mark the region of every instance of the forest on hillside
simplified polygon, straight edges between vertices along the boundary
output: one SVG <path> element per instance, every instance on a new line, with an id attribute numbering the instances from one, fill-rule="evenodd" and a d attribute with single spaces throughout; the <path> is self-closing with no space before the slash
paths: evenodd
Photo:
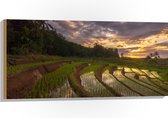
<path id="1" fill-rule="evenodd" d="M 68 57 L 68 56 L 83 57 L 112 57 L 119 58 L 118 49 L 114 48 L 105 48 L 102 46 L 97 44 L 92 48 L 85 47 L 67 40 L 65 38 L 62 34 L 58 33 L 57 32 L 55 27 L 53 27 L 44 20 L 20 20 L 18 23 L 18 20 L 7 20 L 7 36 L 8 34 L 7 41 L 7 54 L 14 55 L 18 55 L 37 54 L 41 54 L 56 55 Z"/>
<path id="2" fill-rule="evenodd" d="M 69 22 L 68 24 L 71 28 L 66 27 L 67 20 L 61 25 L 51 23 L 55 21 L 35 20 L 6 20 L 5 24 L 7 24 L 7 50 L 6 77 L 6 85 L 4 98 L 10 99 L 41 98 L 64 98 L 97 97 L 104 97 L 149 96 L 164 96 L 168 95 L 168 59 L 160 58 L 164 55 L 160 51 L 150 52 L 146 53 L 146 58 L 140 58 L 142 53 L 133 53 L 142 48 L 134 48 L 129 52 L 133 57 L 126 56 L 122 51 L 123 48 L 113 48 L 113 46 L 117 46 L 117 42 L 108 41 L 110 42 L 111 48 L 105 48 L 102 43 L 99 42 L 100 37 L 105 31 L 100 27 L 94 27 L 90 24 L 85 35 L 82 33 L 78 36 L 73 35 L 72 39 L 68 38 L 76 31 L 82 31 L 78 28 L 86 25 L 72 24 L 75 22 Z M 85 36 L 95 38 L 96 41 L 92 43 L 92 47 L 85 47 L 83 43 L 71 42 L 69 41 L 81 41 L 86 40 L 90 43 Z M 126 45 L 125 50 L 139 43 L 139 41 L 131 45 Z M 133 58 L 137 54 L 139 54 L 139 58 Z M 132 30 L 123 30 L 128 31 L 133 34 Z M 122 28 L 124 24 L 117 27 Z M 121 41 L 127 42 L 125 38 Z M 120 57 L 119 54 L 118 49 L 120 49 Z M 79 27 L 74 30 L 75 26 Z M 93 32 L 89 29 L 93 28 Z M 106 35 L 110 32 L 106 31 Z M 126 27 L 132 26 L 131 24 Z M 65 29 L 68 30 L 66 33 Z M 61 30 L 58 28 L 61 27 Z M 95 26 L 96 22 L 94 22 Z"/>

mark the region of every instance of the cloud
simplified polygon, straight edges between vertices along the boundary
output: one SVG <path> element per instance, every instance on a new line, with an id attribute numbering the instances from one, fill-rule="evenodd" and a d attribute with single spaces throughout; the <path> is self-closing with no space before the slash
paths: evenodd
<path id="1" fill-rule="evenodd" d="M 112 28 L 118 32 L 118 34 L 123 36 L 128 37 L 131 39 L 143 38 L 153 34 L 157 34 L 158 33 L 164 28 L 168 26 L 168 24 L 164 23 L 155 23 L 139 22 L 124 22 L 126 23 L 120 22 L 96 22 L 97 25 L 100 25 L 104 27 Z"/>
<path id="2" fill-rule="evenodd" d="M 136 22 L 114 22 L 82 21 L 46 21 L 50 24 L 60 33 L 64 36 L 65 36 L 67 40 L 80 44 L 87 47 L 93 47 L 96 43 L 101 45 L 107 48 L 118 48 L 120 53 L 125 53 L 126 56 L 131 57 L 144 57 L 154 51 L 159 51 L 161 55 L 161 57 L 167 57 L 168 59 L 168 54 L 165 53 L 168 52 L 167 48 L 168 44 L 168 24 L 164 23 L 158 23 Z"/>

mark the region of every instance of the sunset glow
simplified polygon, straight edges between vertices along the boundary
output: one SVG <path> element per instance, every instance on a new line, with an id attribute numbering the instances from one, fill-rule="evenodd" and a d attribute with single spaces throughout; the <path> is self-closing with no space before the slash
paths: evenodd
<path id="1" fill-rule="evenodd" d="M 168 58 L 168 24 L 164 23 L 145 23 L 123 22 L 104 22 L 84 21 L 86 22 L 78 21 L 55 21 L 51 22 L 52 21 L 48 22 L 53 25 L 57 30 L 57 31 L 61 33 L 65 36 L 67 40 L 80 44 L 87 47 L 94 47 L 95 43 L 101 45 L 106 48 L 115 48 L 119 49 L 119 54 L 123 53 L 125 57 L 136 58 L 144 58 L 151 53 L 152 53 L 156 51 L 158 52 L 161 58 Z"/>

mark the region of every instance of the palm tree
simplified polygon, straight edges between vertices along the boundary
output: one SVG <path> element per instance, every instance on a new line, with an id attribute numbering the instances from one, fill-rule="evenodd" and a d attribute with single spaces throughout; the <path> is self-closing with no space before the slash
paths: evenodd
<path id="1" fill-rule="evenodd" d="M 147 59 L 156 59 L 154 60 L 159 59 L 160 59 L 159 53 L 156 51 L 154 53 L 150 53 L 146 58 Z"/>
<path id="2" fill-rule="evenodd" d="M 32 22 L 37 26 L 37 27 L 42 29 L 45 30 L 45 29 L 48 30 L 54 30 L 54 28 L 48 23 L 46 22 L 48 21 L 42 20 L 36 20 Z"/>

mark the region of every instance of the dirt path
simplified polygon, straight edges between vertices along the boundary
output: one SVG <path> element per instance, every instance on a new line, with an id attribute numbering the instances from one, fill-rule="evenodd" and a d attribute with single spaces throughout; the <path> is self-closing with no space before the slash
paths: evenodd
<path id="1" fill-rule="evenodd" d="M 110 87 L 102 81 L 102 75 L 104 70 L 107 65 L 108 67 L 107 63 L 106 65 L 104 65 L 100 68 L 98 70 L 95 74 L 95 76 L 100 83 L 104 86 L 105 86 L 105 88 L 111 92 L 113 93 L 111 94 L 114 94 L 116 96 L 123 96 L 117 92 L 112 88 Z"/>
<path id="2" fill-rule="evenodd" d="M 88 64 L 86 62 L 85 64 L 81 64 L 76 67 L 75 77 L 76 77 L 79 84 L 81 85 L 81 78 L 80 80 L 81 71 L 82 69 L 88 66 Z"/>
<path id="3" fill-rule="evenodd" d="M 13 99 L 20 98 L 24 98 L 25 94 L 29 91 L 30 91 L 33 86 L 38 79 L 42 78 L 43 75 L 50 72 L 54 71 L 60 67 L 65 64 L 71 63 L 71 61 L 60 61 L 62 62 L 58 62 L 54 64 L 50 64 L 37 67 L 38 68 L 30 69 L 28 70 L 14 75 L 8 78 L 7 79 L 7 99 Z"/>

